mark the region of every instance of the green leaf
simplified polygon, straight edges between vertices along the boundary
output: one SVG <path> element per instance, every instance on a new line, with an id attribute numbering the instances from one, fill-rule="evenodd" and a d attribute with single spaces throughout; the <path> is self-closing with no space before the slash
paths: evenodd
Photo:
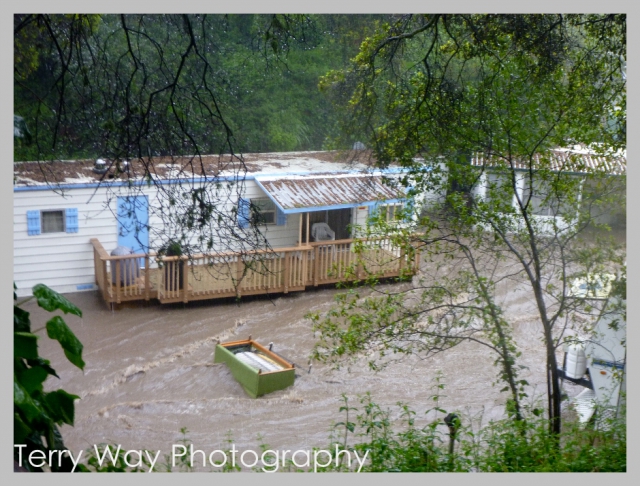
<path id="1" fill-rule="evenodd" d="M 14 332 L 30 332 L 30 325 L 29 312 L 25 311 L 19 307 L 14 305 Z"/>
<path id="2" fill-rule="evenodd" d="M 32 394 L 36 390 L 42 390 L 42 384 L 48 376 L 48 371 L 41 367 L 32 367 L 21 373 L 17 374 L 17 378 L 22 387 L 28 392 L 26 393 Z"/>
<path id="3" fill-rule="evenodd" d="M 78 396 L 70 394 L 63 390 L 56 390 L 56 391 L 45 394 L 45 402 L 49 410 L 54 421 L 59 422 L 63 422 L 73 426 L 74 418 L 74 400 L 79 398 Z"/>
<path id="4" fill-rule="evenodd" d="M 18 413 L 14 413 L 14 444 L 23 444 L 32 431 L 32 429 L 25 424 L 22 420 Z"/>
<path id="5" fill-rule="evenodd" d="M 38 357 L 37 337 L 35 334 L 23 332 L 14 332 L 14 357 L 29 359 L 37 359 Z"/>
<path id="6" fill-rule="evenodd" d="M 33 294 L 37 299 L 38 305 L 47 311 L 52 312 L 58 309 L 63 311 L 65 314 L 70 313 L 82 317 L 82 311 L 64 297 L 43 284 L 38 284 L 33 287 Z"/>
<path id="7" fill-rule="evenodd" d="M 33 421 L 37 417 L 41 415 L 42 411 L 36 403 L 26 391 L 18 382 L 14 374 L 14 404 L 24 415 L 29 422 Z"/>
<path id="8" fill-rule="evenodd" d="M 70 362 L 77 366 L 78 368 L 83 369 L 85 364 L 82 358 L 83 345 L 78 339 L 60 316 L 55 316 L 47 322 L 46 326 L 48 338 L 58 340 Z"/>
<path id="9" fill-rule="evenodd" d="M 58 378 L 61 378 L 57 374 L 55 370 L 50 366 L 50 361 L 45 359 L 41 357 L 36 358 L 38 359 L 27 359 L 27 364 L 31 367 L 39 367 L 45 370 L 49 374 Z"/>

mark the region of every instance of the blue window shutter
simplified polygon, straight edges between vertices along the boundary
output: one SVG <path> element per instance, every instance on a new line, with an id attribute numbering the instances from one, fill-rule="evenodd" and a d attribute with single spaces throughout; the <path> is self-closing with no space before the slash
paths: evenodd
<path id="1" fill-rule="evenodd" d="M 67 208 L 65 212 L 66 214 L 66 233 L 78 233 L 78 212 L 77 208 Z"/>
<path id="2" fill-rule="evenodd" d="M 241 228 L 245 228 L 249 227 L 250 221 L 250 200 L 242 198 L 239 198 L 238 203 L 238 211 L 237 215 L 238 219 L 238 226 Z"/>
<path id="3" fill-rule="evenodd" d="M 279 226 L 286 225 L 287 217 L 287 216 L 284 212 L 280 210 L 280 209 L 276 204 L 276 224 Z"/>
<path id="4" fill-rule="evenodd" d="M 41 232 L 40 211 L 36 210 L 27 211 L 28 235 L 32 236 L 35 235 L 39 235 Z"/>

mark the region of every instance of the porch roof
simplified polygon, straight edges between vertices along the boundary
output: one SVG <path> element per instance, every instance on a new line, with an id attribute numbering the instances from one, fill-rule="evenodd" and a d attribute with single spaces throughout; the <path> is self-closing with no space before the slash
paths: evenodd
<path id="1" fill-rule="evenodd" d="M 401 187 L 393 184 L 393 178 L 379 174 L 326 174 L 309 176 L 261 177 L 256 177 L 256 182 L 276 205 L 286 214 L 354 207 L 379 201 L 396 201 L 404 199 L 406 195 Z"/>

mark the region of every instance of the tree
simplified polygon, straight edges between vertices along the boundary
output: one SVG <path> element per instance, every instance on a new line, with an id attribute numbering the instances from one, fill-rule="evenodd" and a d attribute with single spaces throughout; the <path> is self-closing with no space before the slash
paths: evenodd
<path id="1" fill-rule="evenodd" d="M 321 149 L 332 122 L 328 104 L 316 89 L 319 73 L 340 66 L 357 45 L 341 46 L 341 53 L 331 46 L 335 36 L 356 26 L 354 33 L 373 21 L 372 16 L 348 18 L 299 15 L 74 15 L 24 14 L 14 16 L 14 97 L 16 114 L 24 119 L 32 134 L 33 144 L 15 144 L 15 160 L 37 160 L 48 181 L 55 187 L 47 161 L 85 157 L 107 159 L 110 172 L 131 174 L 155 187 L 163 204 L 150 207 L 151 217 L 163 222 L 163 228 L 156 236 L 158 249 L 178 240 L 186 254 L 234 251 L 246 252 L 269 247 L 265 238 L 254 224 L 239 233 L 236 215 L 231 209 L 243 193 L 247 167 L 242 151 L 257 151 Z M 157 167 L 169 163 L 182 182 L 168 186 L 159 182 Z M 203 155 L 222 155 L 217 173 L 206 172 Z M 145 187 L 131 186 L 129 195 L 136 196 Z"/>
<path id="2" fill-rule="evenodd" d="M 555 352 L 565 340 L 565 329 L 578 327 L 586 316 L 594 317 L 595 312 L 586 300 L 574 298 L 569 290 L 573 279 L 595 273 L 623 271 L 624 255 L 612 241 L 588 236 L 607 229 L 601 214 L 624 202 L 624 162 L 617 158 L 625 148 L 626 105 L 624 65 L 626 54 L 625 15 L 405 15 L 383 26 L 364 42 L 349 72 L 330 72 L 322 82 L 338 93 L 348 93 L 346 135 L 367 133 L 381 165 L 396 161 L 409 169 L 404 181 L 412 195 L 430 200 L 429 210 L 418 219 L 422 235 L 381 226 L 405 244 L 421 247 L 424 273 L 407 292 L 390 292 L 361 300 L 357 293 L 343 295 L 336 310 L 323 319 L 314 316 L 321 339 L 316 356 L 321 359 L 333 359 L 367 350 L 382 358 L 392 352 L 433 354 L 465 341 L 478 341 L 495 351 L 501 376 L 510 392 L 509 409 L 518 420 L 523 418 L 522 403 L 526 382 L 518 378 L 517 353 L 511 335 L 511 327 L 495 298 L 498 285 L 525 285 L 536 306 L 547 363 L 549 431 L 559 434 L 562 399 Z M 578 143 L 592 151 L 593 164 L 578 154 L 562 156 L 552 150 Z M 550 217 L 543 220 L 538 213 L 544 207 Z M 609 169 L 617 164 L 620 170 L 612 177 Z"/>

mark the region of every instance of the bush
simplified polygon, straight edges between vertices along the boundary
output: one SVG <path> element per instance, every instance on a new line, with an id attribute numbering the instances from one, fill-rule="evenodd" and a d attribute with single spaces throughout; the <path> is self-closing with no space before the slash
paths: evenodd
<path id="1" fill-rule="evenodd" d="M 23 458 L 34 451 L 41 451 L 45 457 L 51 457 L 50 452 L 66 450 L 58 426 L 64 423 L 74 425 L 74 400 L 80 398 L 61 389 L 49 392 L 44 392 L 43 383 L 50 375 L 59 378 L 49 361 L 39 356 L 37 344 L 39 337 L 31 328 L 30 315 L 17 304 L 17 297 L 14 291 L 14 374 L 14 445 L 23 445 L 22 449 L 14 446 L 14 461 L 29 471 L 42 471 L 43 467 L 35 467 Z M 45 327 L 49 338 L 59 341 L 67 358 L 72 363 L 80 369 L 84 368 L 82 357 L 83 346 L 60 316 L 56 315 L 47 322 Z M 81 310 L 59 294 L 41 283 L 33 287 L 33 294 L 39 306 L 49 312 L 59 310 L 79 316 L 83 316 Z M 60 456 L 60 461 L 52 461 L 51 471 L 70 472 L 73 468 L 73 463 L 66 454 Z"/>

